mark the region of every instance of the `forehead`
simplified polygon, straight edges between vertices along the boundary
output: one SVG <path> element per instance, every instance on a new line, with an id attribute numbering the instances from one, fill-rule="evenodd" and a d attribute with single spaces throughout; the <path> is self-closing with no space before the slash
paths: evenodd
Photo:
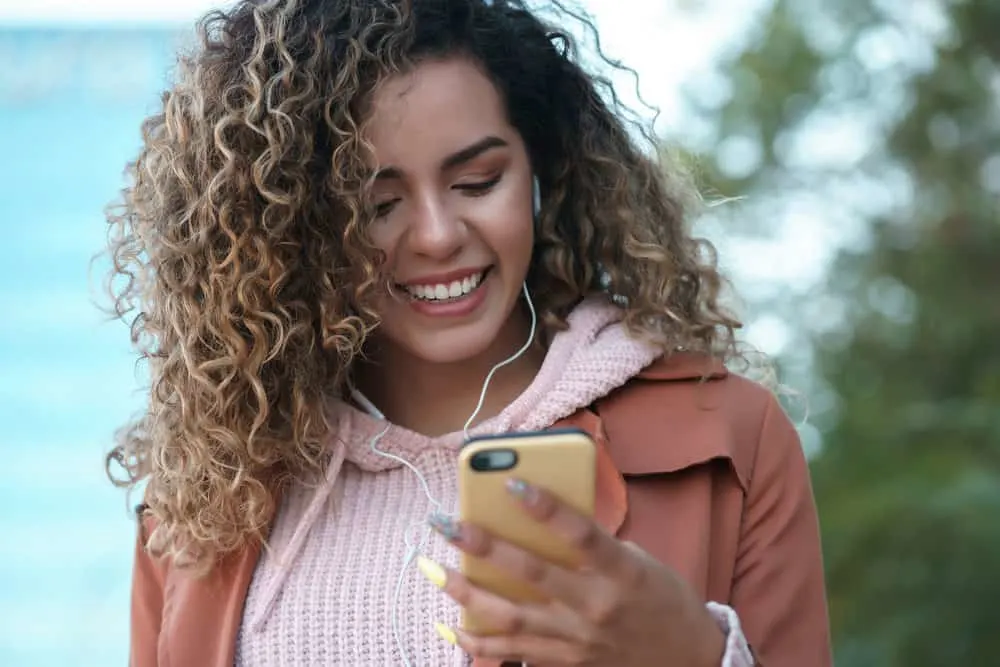
<path id="1" fill-rule="evenodd" d="M 366 131 L 366 137 L 374 149 L 377 162 L 381 165 L 392 164 L 408 168 L 434 163 L 437 159 L 488 135 L 511 138 L 515 131 L 509 124 L 501 96 L 494 85 L 474 63 L 463 58 L 423 62 L 409 72 L 392 77 L 379 88 L 372 99 L 372 115 Z"/>

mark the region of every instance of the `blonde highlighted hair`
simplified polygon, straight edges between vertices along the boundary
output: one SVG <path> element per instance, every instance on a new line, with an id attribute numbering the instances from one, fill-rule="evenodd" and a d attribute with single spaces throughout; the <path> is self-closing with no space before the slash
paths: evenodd
<path id="1" fill-rule="evenodd" d="M 379 318 L 369 304 L 379 279 L 379 262 L 364 234 L 371 212 L 365 194 L 372 165 L 364 134 L 368 101 L 380 82 L 428 58 L 467 57 L 480 64 L 505 99 L 511 122 L 523 136 L 544 193 L 529 281 L 547 331 L 564 326 L 566 315 L 585 296 L 601 289 L 599 271 L 607 272 L 611 290 L 627 301 L 625 321 L 633 332 L 657 339 L 668 352 L 680 346 L 727 358 L 735 356 L 734 330 L 740 325 L 718 302 L 722 284 L 711 245 L 691 236 L 684 223 L 699 200 L 679 170 L 641 152 L 616 106 L 606 101 L 607 83 L 580 68 L 572 38 L 538 19 L 518 1 L 446 0 L 246 0 L 202 20 L 198 49 L 183 56 L 161 110 L 143 123 L 143 143 L 120 206 L 109 213 L 113 295 L 118 314 L 130 321 L 133 341 L 153 378 L 146 412 L 123 430 L 108 460 L 111 479 L 129 488 L 146 481 L 144 511 L 155 520 L 148 546 L 154 553 L 202 571 L 249 540 L 262 539 L 274 510 L 274 490 L 287 479 L 314 476 L 324 466 L 325 400 L 338 391 Z"/>

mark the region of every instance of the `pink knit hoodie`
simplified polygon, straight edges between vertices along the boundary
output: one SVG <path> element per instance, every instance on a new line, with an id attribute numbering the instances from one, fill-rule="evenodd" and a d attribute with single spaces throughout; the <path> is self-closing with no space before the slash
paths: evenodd
<path id="1" fill-rule="evenodd" d="M 434 620 L 454 626 L 459 622 L 459 608 L 418 574 L 411 560 L 416 552 L 453 567 L 457 562 L 457 552 L 442 540 L 431 538 L 425 519 L 431 510 L 455 511 L 457 498 L 456 459 L 464 434 L 455 432 L 435 439 L 377 419 L 343 402 L 334 405 L 333 456 L 321 486 L 292 488 L 284 497 L 270 536 L 271 549 L 262 554 L 249 590 L 236 651 L 236 667 L 304 667 L 308 665 L 466 665 L 467 659 L 460 650 L 443 643 L 433 631 Z M 539 373 L 526 391 L 498 415 L 471 429 L 470 434 L 544 429 L 624 384 L 659 355 L 655 348 L 629 337 L 620 322 L 622 311 L 602 299 L 590 299 L 579 305 L 569 317 L 569 329 L 555 335 Z M 734 652 L 744 648 L 738 622 L 731 610 L 714 605 L 710 607 L 723 625 L 737 625 L 729 635 Z M 725 665 L 741 665 L 729 654 Z"/>

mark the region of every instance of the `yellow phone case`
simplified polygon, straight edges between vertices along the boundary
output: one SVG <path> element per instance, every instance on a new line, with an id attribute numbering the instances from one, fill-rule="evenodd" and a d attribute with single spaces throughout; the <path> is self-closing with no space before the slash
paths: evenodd
<path id="1" fill-rule="evenodd" d="M 574 550 L 525 513 L 506 489 L 507 480 L 514 477 L 547 490 L 583 514 L 591 517 L 594 511 L 596 471 L 596 446 L 588 434 L 575 429 L 481 437 L 470 440 L 461 451 L 459 459 L 459 501 L 462 520 L 478 526 L 498 537 L 565 567 L 575 567 L 578 561 Z M 461 570 L 468 579 L 479 586 L 515 601 L 545 600 L 541 593 L 486 562 L 462 553 Z M 480 454 L 496 450 L 516 453 L 516 462 L 512 468 L 504 470 L 475 470 L 473 461 L 483 460 Z M 496 633 L 487 621 L 463 612 L 463 627 L 470 632 L 485 635 Z"/>

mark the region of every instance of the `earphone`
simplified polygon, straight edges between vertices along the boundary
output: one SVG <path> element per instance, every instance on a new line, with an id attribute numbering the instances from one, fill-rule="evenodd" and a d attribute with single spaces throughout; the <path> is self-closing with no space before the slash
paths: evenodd
<path id="1" fill-rule="evenodd" d="M 539 179 L 535 175 L 532 178 L 532 188 L 533 216 L 536 220 L 541 210 L 541 196 Z"/>
<path id="2" fill-rule="evenodd" d="M 408 569 L 423 548 L 430 536 L 430 529 L 424 521 L 407 527 L 403 536 L 406 552 L 394 590 L 391 614 L 391 621 L 394 640 L 402 658 L 405 667 L 414 667 L 408 656 L 402 637 L 400 625 L 400 599 Z M 404 465 L 416 476 L 434 512 L 443 512 L 443 505 L 433 495 L 425 477 L 415 465 L 401 457 L 378 448 L 378 444 L 391 428 L 384 414 L 362 393 L 349 383 L 348 388 L 351 397 L 359 407 L 376 419 L 387 422 L 384 428 L 370 440 L 369 449 L 375 454 Z M 529 350 L 535 338 L 537 323 L 537 315 L 526 281 L 521 288 L 530 313 L 530 326 L 527 338 L 523 345 L 509 357 L 493 366 L 484 380 L 477 404 L 463 426 L 463 438 L 468 439 L 470 428 L 483 407 L 489 386 L 496 372 L 518 359 Z M 540 186 L 537 177 L 532 178 L 533 217 L 537 218 L 541 208 Z M 422 527 L 424 531 L 418 542 L 413 543 L 411 531 L 414 527 Z"/>

